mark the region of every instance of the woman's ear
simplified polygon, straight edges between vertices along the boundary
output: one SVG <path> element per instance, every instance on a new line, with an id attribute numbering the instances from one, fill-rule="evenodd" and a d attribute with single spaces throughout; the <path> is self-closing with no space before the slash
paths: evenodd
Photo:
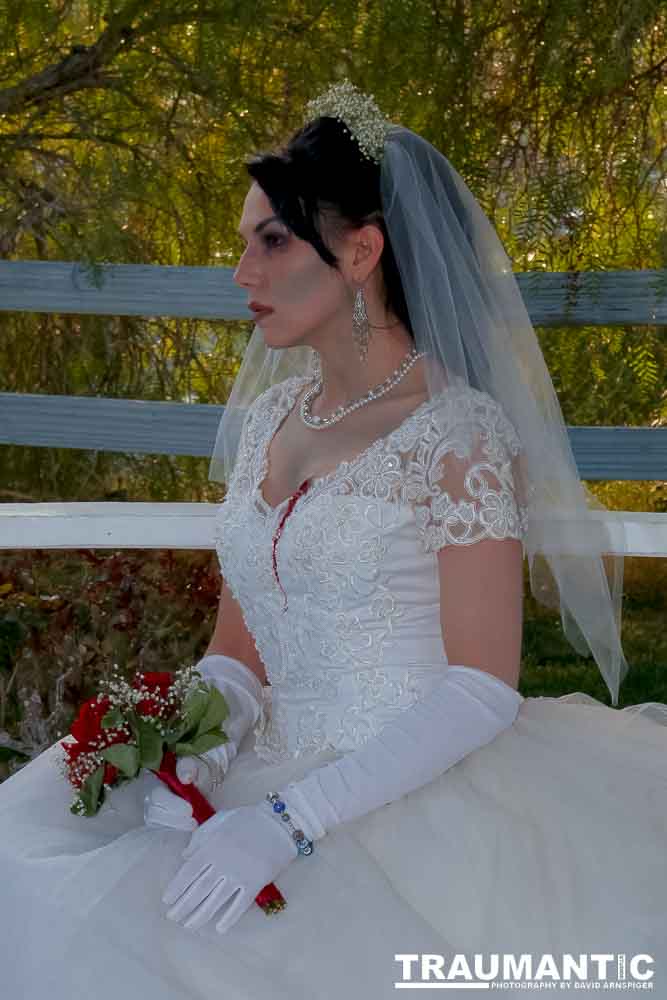
<path id="1" fill-rule="evenodd" d="M 376 267 L 381 257 L 384 246 L 384 238 L 379 226 L 369 224 L 351 232 L 350 236 L 352 248 L 352 257 L 351 264 L 355 281 L 363 283 Z"/>
<path id="2" fill-rule="evenodd" d="M 367 278 L 377 265 L 384 249 L 384 237 L 380 228 L 369 224 L 353 231 L 356 238 L 355 243 L 354 265 L 365 270 L 363 277 Z"/>

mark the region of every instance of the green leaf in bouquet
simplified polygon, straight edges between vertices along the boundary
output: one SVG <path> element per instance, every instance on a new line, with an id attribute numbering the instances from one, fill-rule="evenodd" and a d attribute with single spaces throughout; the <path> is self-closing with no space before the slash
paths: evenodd
<path id="1" fill-rule="evenodd" d="M 179 742 L 186 733 L 192 728 L 187 720 L 176 726 L 170 729 L 165 730 L 164 737 L 164 742 L 173 749 L 173 744 Z"/>
<path id="2" fill-rule="evenodd" d="M 101 721 L 101 725 L 103 729 L 112 729 L 119 728 L 122 724 L 124 720 L 123 715 L 119 708 L 116 707 L 109 710 L 104 716 Z"/>
<path id="3" fill-rule="evenodd" d="M 197 728 L 207 709 L 209 698 L 209 694 L 207 690 L 200 685 L 189 694 L 184 703 L 183 708 L 183 712 L 184 718 L 187 723 L 187 729 L 186 731 Z"/>
<path id="4" fill-rule="evenodd" d="M 196 736 L 198 737 L 209 731 L 219 727 L 222 722 L 229 714 L 229 709 L 226 701 L 223 695 L 216 687 L 212 687 L 210 693 L 206 710 L 199 722 Z"/>
<path id="5" fill-rule="evenodd" d="M 125 719 L 126 723 L 130 726 L 135 742 L 138 743 L 139 739 L 139 726 L 140 716 L 132 709 L 126 710 Z"/>
<path id="6" fill-rule="evenodd" d="M 154 725 L 148 721 L 143 719 L 138 719 L 137 725 L 138 733 L 139 763 L 142 768 L 155 769 L 159 768 L 162 760 L 164 738 Z"/>
<path id="7" fill-rule="evenodd" d="M 189 756 L 204 753 L 228 741 L 228 737 L 218 728 L 197 736 L 191 741 L 176 744 L 173 749 L 176 754 Z"/>
<path id="8" fill-rule="evenodd" d="M 137 775 L 139 767 L 139 752 L 136 746 L 128 744 L 114 744 L 103 749 L 101 752 L 103 759 L 113 765 L 123 774 L 131 778 Z"/>
<path id="9" fill-rule="evenodd" d="M 83 783 L 79 792 L 78 800 L 83 807 L 85 816 L 92 816 L 96 814 L 100 806 L 104 800 L 103 779 L 104 771 L 104 765 L 100 765 L 96 770 L 87 776 Z M 75 804 L 72 806 L 71 811 L 81 815 Z"/>

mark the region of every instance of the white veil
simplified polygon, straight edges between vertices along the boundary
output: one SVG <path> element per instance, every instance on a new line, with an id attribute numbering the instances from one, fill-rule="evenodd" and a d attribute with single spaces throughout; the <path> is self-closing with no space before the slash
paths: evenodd
<path id="1" fill-rule="evenodd" d="M 386 229 L 400 273 L 417 350 L 426 354 L 424 361 L 430 397 L 440 393 L 454 378 L 488 394 L 499 404 L 517 432 L 522 448 L 514 471 L 521 503 L 527 510 L 526 554 L 529 562 L 531 591 L 540 603 L 559 610 L 565 634 L 578 653 L 594 656 L 616 706 L 619 686 L 628 668 L 620 643 L 623 556 L 611 556 L 611 529 L 602 506 L 580 481 L 557 396 L 507 256 L 496 233 L 467 186 L 448 160 L 426 140 L 402 126 L 390 126 L 386 132 L 380 171 L 381 201 Z M 306 345 L 282 350 L 265 348 L 261 329 L 255 327 L 223 415 L 210 467 L 210 478 L 230 484 L 243 421 L 255 398 L 272 385 L 294 375 L 315 374 L 316 352 Z"/>

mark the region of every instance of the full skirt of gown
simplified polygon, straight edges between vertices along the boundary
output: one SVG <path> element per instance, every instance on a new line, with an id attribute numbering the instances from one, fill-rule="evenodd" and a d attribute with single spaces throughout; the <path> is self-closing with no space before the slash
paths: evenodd
<path id="1" fill-rule="evenodd" d="M 332 1000 L 339 997 L 379 1000 L 394 996 L 403 971 L 396 954 L 470 955 L 513 954 L 650 954 L 654 997 L 667 997 L 667 726 L 648 713 L 611 709 L 580 694 L 559 699 L 525 698 L 514 725 L 431 783 L 331 833 L 317 843 L 312 857 L 299 857 L 276 880 L 289 903 L 283 912 L 267 918 L 254 903 L 226 935 L 217 934 L 213 923 L 195 933 L 166 918 L 161 896 L 180 864 L 190 834 L 144 827 L 143 798 L 154 776 L 144 776 L 113 791 L 95 818 L 76 817 L 69 810 L 73 793 L 59 769 L 60 744 L 54 744 L 0 786 L 0 979 L 2 995 L 13 1000 L 119 1000 Z M 225 808 L 252 803 L 338 755 L 334 752 L 303 756 L 269 765 L 254 752 L 254 734 L 248 733 L 213 804 Z M 447 996 L 469 996 L 468 991 L 453 989 Z"/>

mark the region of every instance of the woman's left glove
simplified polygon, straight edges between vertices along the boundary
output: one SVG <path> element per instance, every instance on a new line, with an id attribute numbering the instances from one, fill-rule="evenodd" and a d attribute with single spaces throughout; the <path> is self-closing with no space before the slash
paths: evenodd
<path id="1" fill-rule="evenodd" d="M 169 908 L 166 917 L 196 931 L 211 920 L 217 919 L 216 930 L 221 934 L 230 929 L 251 905 L 262 888 L 275 880 L 299 853 L 289 832 L 284 828 L 267 801 L 254 805 L 218 812 L 195 830 L 187 847 L 182 854 L 185 861 L 165 890 L 162 899 Z"/>

